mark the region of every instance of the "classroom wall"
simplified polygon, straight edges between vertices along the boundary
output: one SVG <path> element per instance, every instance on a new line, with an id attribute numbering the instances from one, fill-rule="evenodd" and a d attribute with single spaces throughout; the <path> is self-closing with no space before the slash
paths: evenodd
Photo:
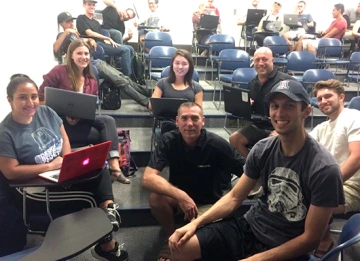
<path id="1" fill-rule="evenodd" d="M 17 1 L 7 1 L 2 4 L 3 8 L 0 18 L 0 28 L 1 36 L 0 47 L 2 61 L 0 83 L 3 87 L 0 93 L 0 121 L 11 110 L 6 99 L 6 87 L 12 74 L 17 73 L 24 73 L 29 75 L 39 86 L 42 82 L 42 75 L 48 72 L 56 63 L 53 57 L 52 48 L 58 29 L 56 18 L 60 12 L 67 11 L 76 16 L 83 13 L 82 0 L 47 1 L 41 0 L 19 0 Z M 171 0 L 159 0 L 159 8 L 166 15 L 169 25 L 174 44 L 191 44 L 192 36 L 192 24 L 191 20 L 192 14 L 197 8 L 200 2 L 199 0 L 185 0 L 181 1 Z M 240 27 L 236 26 L 237 17 L 244 15 L 251 4 L 251 0 L 215 0 L 214 5 L 220 9 L 222 25 L 222 32 L 231 35 L 235 38 L 238 46 L 240 37 Z M 307 8 L 318 25 L 317 29 L 326 29 L 332 21 L 332 11 L 333 5 L 341 1 L 327 1 L 307 0 Z M 135 4 L 141 20 L 145 18 L 148 11 L 147 0 L 141 0 L 125 1 L 117 0 L 118 3 L 125 2 L 124 9 Z M 280 13 L 291 13 L 296 5 L 297 0 L 282 0 L 283 7 Z M 346 8 L 356 8 L 357 2 L 353 0 L 342 0 Z M 270 8 L 274 0 L 260 0 L 260 6 L 266 9 Z M 103 2 L 99 0 L 96 8 L 100 10 L 104 8 Z M 137 42 L 137 32 L 135 28 L 132 42 Z M 133 21 L 127 21 L 127 27 L 133 28 Z"/>

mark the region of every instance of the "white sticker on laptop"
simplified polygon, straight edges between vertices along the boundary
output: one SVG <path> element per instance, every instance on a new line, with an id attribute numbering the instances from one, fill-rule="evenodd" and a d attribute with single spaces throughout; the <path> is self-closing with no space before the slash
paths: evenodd
<path id="1" fill-rule="evenodd" d="M 248 102 L 249 100 L 248 93 L 246 92 L 242 92 L 242 101 L 244 102 Z"/>

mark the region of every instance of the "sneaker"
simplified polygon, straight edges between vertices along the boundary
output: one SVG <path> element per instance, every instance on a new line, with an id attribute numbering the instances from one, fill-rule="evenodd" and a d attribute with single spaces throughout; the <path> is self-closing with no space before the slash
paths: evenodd
<path id="1" fill-rule="evenodd" d="M 103 209 L 107 215 L 110 221 L 113 226 L 113 231 L 118 231 L 121 222 L 121 218 L 117 210 L 119 207 L 120 206 L 116 203 L 109 203 L 107 207 L 103 208 Z"/>
<path id="2" fill-rule="evenodd" d="M 105 260 L 114 261 L 128 261 L 129 259 L 128 253 L 126 251 L 122 250 L 122 245 L 120 246 L 118 242 L 115 242 L 115 247 L 112 251 L 108 252 L 103 251 L 100 245 L 101 244 L 98 244 L 90 250 L 93 256 L 93 257 L 99 260 L 102 260 L 107 261 Z"/>

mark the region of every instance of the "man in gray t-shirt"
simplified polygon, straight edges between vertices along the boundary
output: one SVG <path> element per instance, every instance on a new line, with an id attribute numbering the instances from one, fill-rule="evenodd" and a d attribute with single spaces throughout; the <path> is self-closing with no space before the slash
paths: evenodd
<path id="1" fill-rule="evenodd" d="M 344 203 L 343 189 L 339 167 L 328 151 L 307 134 L 304 127 L 304 122 L 311 112 L 308 95 L 300 83 L 292 80 L 284 80 L 275 85 L 266 97 L 266 101 L 270 102 L 269 112 L 272 124 L 278 135 L 261 140 L 252 149 L 246 160 L 245 171 L 233 189 L 204 214 L 178 230 L 169 239 L 169 245 L 175 260 L 196 260 L 201 258 L 205 260 L 244 260 L 251 261 L 262 260 L 271 256 L 273 260 L 308 260 L 307 254 L 316 248 L 326 228 L 332 213 L 332 209 Z M 256 204 L 241 218 L 225 218 L 239 207 L 258 181 L 264 187 L 264 194 Z"/>

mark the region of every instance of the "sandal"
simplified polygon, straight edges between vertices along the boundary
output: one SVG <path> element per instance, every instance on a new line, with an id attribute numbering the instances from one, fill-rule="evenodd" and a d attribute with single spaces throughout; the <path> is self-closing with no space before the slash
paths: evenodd
<path id="1" fill-rule="evenodd" d="M 162 248 L 159 253 L 158 258 L 157 260 L 160 261 L 171 261 L 171 254 L 170 249 L 168 245 L 168 240 L 166 240 Z"/>
<path id="2" fill-rule="evenodd" d="M 109 169 L 110 174 L 110 178 L 112 182 L 112 183 L 117 180 L 119 182 L 125 184 L 129 184 L 132 182 L 127 178 L 125 177 L 121 170 L 122 169 Z M 119 175 L 115 175 L 115 173 L 120 173 Z"/>

